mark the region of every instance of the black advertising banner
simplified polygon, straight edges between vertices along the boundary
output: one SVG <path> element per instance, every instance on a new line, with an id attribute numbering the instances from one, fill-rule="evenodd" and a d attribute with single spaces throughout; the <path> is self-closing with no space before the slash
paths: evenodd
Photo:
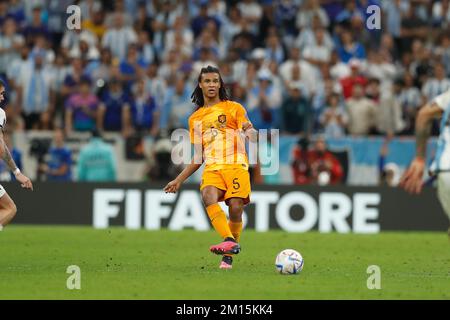
<path id="1" fill-rule="evenodd" d="M 350 187 L 284 186 L 267 185 L 254 187 L 251 196 L 251 202 L 245 209 L 244 221 L 247 227 L 262 232 L 272 229 L 280 229 L 290 232 L 305 232 L 311 230 L 317 230 L 321 232 L 360 233 L 375 233 L 388 230 L 403 230 L 442 231 L 448 229 L 448 219 L 444 213 L 433 188 L 426 188 L 420 196 L 412 196 L 397 188 L 377 187 Z M 164 185 L 153 185 L 142 183 L 47 183 L 36 183 L 34 192 L 22 190 L 17 183 L 3 183 L 4 187 L 16 203 L 18 210 L 14 223 L 22 224 L 69 225 L 88 225 L 98 228 L 106 228 L 110 226 L 124 226 L 130 229 L 140 229 L 157 230 L 163 228 L 174 230 L 190 229 L 207 230 L 211 228 L 198 191 L 198 185 L 184 185 L 178 194 L 166 194 L 162 189 Z M 227 207 L 222 203 L 223 209 Z"/>

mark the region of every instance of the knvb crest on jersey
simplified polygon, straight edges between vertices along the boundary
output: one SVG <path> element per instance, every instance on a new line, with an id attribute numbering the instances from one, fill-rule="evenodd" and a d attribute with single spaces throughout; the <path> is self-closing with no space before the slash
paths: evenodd
<path id="1" fill-rule="evenodd" d="M 222 114 L 218 116 L 218 122 L 222 124 L 225 124 L 226 122 L 226 115 L 224 114 Z"/>

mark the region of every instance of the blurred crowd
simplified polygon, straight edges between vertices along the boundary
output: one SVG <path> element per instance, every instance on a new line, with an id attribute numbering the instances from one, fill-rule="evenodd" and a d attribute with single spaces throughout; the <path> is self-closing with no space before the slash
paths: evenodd
<path id="1" fill-rule="evenodd" d="M 178 128 L 187 128 L 187 120 L 194 108 L 190 98 L 201 67 L 208 65 L 218 66 L 233 99 L 243 104 L 256 129 L 277 128 L 284 134 L 303 136 L 318 134 L 328 137 L 379 135 L 412 135 L 417 110 L 427 101 L 450 88 L 450 8 L 448 0 L 350 0 L 244 0 L 240 1 L 204 0 L 118 0 L 114 1 L 84 0 L 79 1 L 59 0 L 0 0 L 0 76 L 7 81 L 9 88 L 6 110 L 10 130 L 62 130 L 65 135 L 75 131 L 105 131 L 120 132 L 125 138 L 137 134 L 158 137 Z M 67 6 L 77 4 L 81 10 L 81 28 L 73 31 L 67 28 Z M 366 23 L 368 19 L 380 19 L 381 29 L 369 29 Z M 378 18 L 366 9 L 374 4 L 382 8 Z"/>

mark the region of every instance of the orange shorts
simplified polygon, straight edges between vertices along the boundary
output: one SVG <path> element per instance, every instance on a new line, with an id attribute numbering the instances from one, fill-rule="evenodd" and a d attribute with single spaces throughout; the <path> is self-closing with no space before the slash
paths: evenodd
<path id="1" fill-rule="evenodd" d="M 251 191 L 250 178 L 248 170 L 237 168 L 234 169 L 225 169 L 209 171 L 203 171 L 202 179 L 200 187 L 200 191 L 207 186 L 213 186 L 217 188 L 225 191 L 224 196 L 218 201 L 225 201 L 228 206 L 228 199 L 233 198 L 240 198 L 244 199 L 244 206 L 250 202 L 250 195 Z"/>

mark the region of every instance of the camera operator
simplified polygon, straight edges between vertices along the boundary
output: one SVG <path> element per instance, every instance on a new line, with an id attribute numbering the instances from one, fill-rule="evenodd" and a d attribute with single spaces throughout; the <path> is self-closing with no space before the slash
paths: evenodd
<path id="1" fill-rule="evenodd" d="M 309 162 L 311 170 L 311 182 L 317 184 L 321 185 L 336 184 L 341 182 L 344 174 L 343 169 L 339 161 L 331 152 L 327 150 L 325 139 L 323 137 L 319 137 L 316 141 L 314 145 L 314 149 L 310 151 L 309 156 Z"/>

